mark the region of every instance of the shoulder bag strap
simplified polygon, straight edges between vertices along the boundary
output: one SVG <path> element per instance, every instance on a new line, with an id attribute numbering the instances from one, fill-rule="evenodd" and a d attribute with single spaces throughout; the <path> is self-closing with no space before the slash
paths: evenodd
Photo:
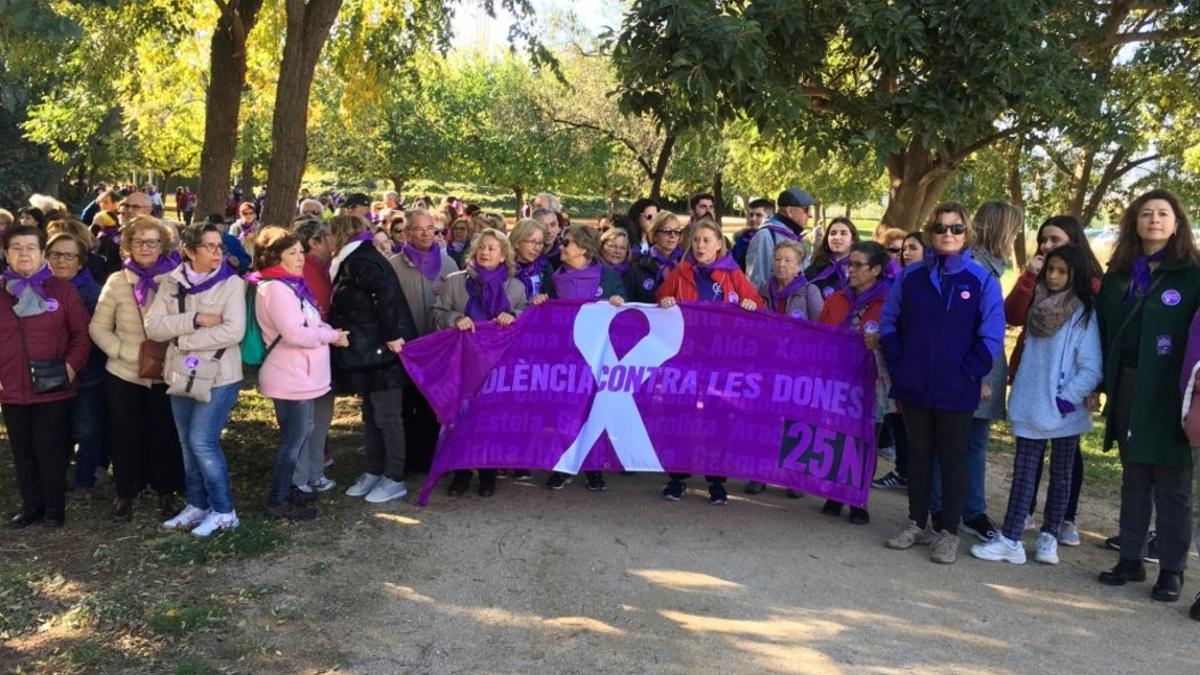
<path id="1" fill-rule="evenodd" d="M 1142 308 L 1146 300 L 1161 283 L 1166 276 L 1161 274 L 1151 285 L 1145 294 L 1137 298 L 1136 303 L 1133 309 L 1126 317 L 1116 332 L 1115 337 L 1120 338 L 1128 327 L 1133 319 Z M 1132 276 L 1129 283 L 1133 283 Z"/>

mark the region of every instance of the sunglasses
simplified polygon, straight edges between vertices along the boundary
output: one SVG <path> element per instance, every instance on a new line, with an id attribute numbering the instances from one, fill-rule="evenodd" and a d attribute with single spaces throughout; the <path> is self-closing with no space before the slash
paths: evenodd
<path id="1" fill-rule="evenodd" d="M 942 223 L 937 223 L 932 228 L 933 233 L 940 235 L 944 234 L 948 231 L 957 236 L 963 235 L 965 232 L 965 225 L 961 223 L 957 223 L 950 225 L 946 225 Z"/>
<path id="2" fill-rule="evenodd" d="M 443 229 L 434 229 L 433 233 L 434 233 L 435 236 L 444 236 L 447 230 Z"/>
<path id="3" fill-rule="evenodd" d="M 665 236 L 670 237 L 677 237 L 681 236 L 683 229 L 660 229 L 658 233 Z"/>
<path id="4" fill-rule="evenodd" d="M 886 249 L 888 250 L 887 251 L 892 254 L 897 254 L 901 253 L 903 249 L 900 247 L 890 247 Z"/>

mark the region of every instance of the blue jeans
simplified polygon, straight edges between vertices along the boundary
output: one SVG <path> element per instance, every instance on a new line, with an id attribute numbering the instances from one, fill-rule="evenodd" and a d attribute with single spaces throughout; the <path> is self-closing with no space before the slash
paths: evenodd
<path id="1" fill-rule="evenodd" d="M 967 456 L 967 467 L 968 489 L 962 515 L 964 522 L 987 512 L 987 505 L 985 487 L 987 453 L 990 442 L 990 427 L 993 420 L 977 418 L 972 418 L 969 429 Z M 941 512 L 941 475 L 940 468 L 935 457 L 933 465 L 933 480 L 931 500 L 931 512 L 936 513 Z"/>
<path id="2" fill-rule="evenodd" d="M 274 466 L 271 491 L 268 497 L 268 506 L 281 505 L 289 497 L 293 483 L 293 475 L 300 452 L 306 446 L 314 428 L 314 400 L 285 400 L 275 399 L 273 402 L 281 435 Z"/>
<path id="3" fill-rule="evenodd" d="M 79 487 L 94 487 L 96 479 L 95 473 L 97 468 L 108 466 L 106 437 L 107 429 L 107 418 L 106 401 L 102 382 L 80 388 L 71 405 L 71 438 L 78 446 L 75 459 L 76 464 L 74 484 Z"/>
<path id="4" fill-rule="evenodd" d="M 241 382 L 212 388 L 210 401 L 206 403 L 180 396 L 169 396 L 182 451 L 185 471 L 187 503 L 201 509 L 211 509 L 218 513 L 232 513 L 233 509 L 227 465 L 220 443 L 221 432 L 237 399 Z"/>

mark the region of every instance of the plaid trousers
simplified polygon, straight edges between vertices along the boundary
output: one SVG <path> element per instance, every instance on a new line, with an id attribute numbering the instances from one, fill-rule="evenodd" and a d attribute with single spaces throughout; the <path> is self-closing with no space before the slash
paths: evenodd
<path id="1" fill-rule="evenodd" d="M 1044 439 L 1030 439 L 1017 437 L 1012 480 L 1007 511 L 1002 530 L 1005 537 L 1013 541 L 1020 541 L 1030 501 L 1037 488 L 1038 470 L 1042 464 L 1046 443 Z M 1057 537 L 1068 504 L 1072 464 L 1080 443 L 1080 435 L 1051 439 L 1050 481 L 1046 499 L 1042 530 Z"/>

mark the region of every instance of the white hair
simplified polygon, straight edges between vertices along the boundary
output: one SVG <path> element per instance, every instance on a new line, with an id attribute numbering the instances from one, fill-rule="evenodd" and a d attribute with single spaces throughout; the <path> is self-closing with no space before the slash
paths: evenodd
<path id="1" fill-rule="evenodd" d="M 65 205 L 58 200 L 50 196 L 34 193 L 29 198 L 29 204 L 41 210 L 44 214 L 48 214 L 53 211 L 57 211 L 65 213 L 67 210 Z"/>
<path id="2" fill-rule="evenodd" d="M 535 202 L 544 198 L 548 207 L 557 214 L 562 212 L 562 205 L 560 199 L 554 194 L 547 192 L 543 192 L 535 195 Z"/>
<path id="3" fill-rule="evenodd" d="M 318 216 L 324 212 L 324 206 L 318 199 L 308 198 L 301 201 L 299 208 L 299 213 L 305 213 L 305 208 L 311 206 L 315 206 L 317 210 L 316 212 Z"/>

